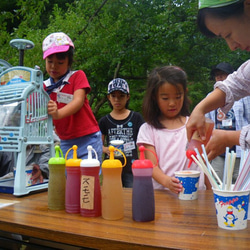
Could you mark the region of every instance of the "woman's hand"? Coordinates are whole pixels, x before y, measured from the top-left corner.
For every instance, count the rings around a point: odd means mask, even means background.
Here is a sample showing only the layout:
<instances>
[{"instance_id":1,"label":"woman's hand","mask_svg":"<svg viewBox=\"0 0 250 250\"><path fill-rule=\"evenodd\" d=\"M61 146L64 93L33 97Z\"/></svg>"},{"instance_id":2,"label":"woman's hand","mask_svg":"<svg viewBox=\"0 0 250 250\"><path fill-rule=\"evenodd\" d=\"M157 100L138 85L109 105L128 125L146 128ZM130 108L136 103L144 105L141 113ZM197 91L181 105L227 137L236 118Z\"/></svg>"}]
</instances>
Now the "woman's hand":
<instances>
[{"instance_id":1,"label":"woman's hand","mask_svg":"<svg viewBox=\"0 0 250 250\"><path fill-rule=\"evenodd\" d=\"M232 148L234 145L239 145L239 143L240 131L232 131L220 130L214 129L211 138L208 142L206 146L206 151L208 156L208 160L210 161L219 155L220 155L226 151L226 147Z\"/></svg>"},{"instance_id":2,"label":"woman's hand","mask_svg":"<svg viewBox=\"0 0 250 250\"><path fill-rule=\"evenodd\" d=\"M190 141L194 132L197 130L198 133L201 139L204 140L206 139L206 129L205 118L204 113L200 111L198 107L194 109L190 116L186 126L187 131L187 135L188 141Z\"/></svg>"}]
</instances>

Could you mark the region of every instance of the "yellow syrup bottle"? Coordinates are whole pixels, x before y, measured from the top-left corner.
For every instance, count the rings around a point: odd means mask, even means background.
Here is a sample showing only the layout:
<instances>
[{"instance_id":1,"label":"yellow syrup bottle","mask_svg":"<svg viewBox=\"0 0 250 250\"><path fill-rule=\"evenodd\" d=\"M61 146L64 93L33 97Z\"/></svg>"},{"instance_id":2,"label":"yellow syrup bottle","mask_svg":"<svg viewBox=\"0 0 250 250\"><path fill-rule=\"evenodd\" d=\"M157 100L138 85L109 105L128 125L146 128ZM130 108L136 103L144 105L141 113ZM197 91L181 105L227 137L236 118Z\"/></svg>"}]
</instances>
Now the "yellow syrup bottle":
<instances>
[{"instance_id":1,"label":"yellow syrup bottle","mask_svg":"<svg viewBox=\"0 0 250 250\"><path fill-rule=\"evenodd\" d=\"M102 217L107 220L117 220L123 218L124 214L124 207L123 192L122 183L121 179L122 167L126 165L126 158L124 154L120 150L116 149L112 146L109 146L110 154L110 159L105 160L102 164L103 180L101 192L102 196ZM117 159L114 159L114 151L116 150L120 151L124 158L124 164L122 165L121 161Z\"/></svg>"}]
</instances>

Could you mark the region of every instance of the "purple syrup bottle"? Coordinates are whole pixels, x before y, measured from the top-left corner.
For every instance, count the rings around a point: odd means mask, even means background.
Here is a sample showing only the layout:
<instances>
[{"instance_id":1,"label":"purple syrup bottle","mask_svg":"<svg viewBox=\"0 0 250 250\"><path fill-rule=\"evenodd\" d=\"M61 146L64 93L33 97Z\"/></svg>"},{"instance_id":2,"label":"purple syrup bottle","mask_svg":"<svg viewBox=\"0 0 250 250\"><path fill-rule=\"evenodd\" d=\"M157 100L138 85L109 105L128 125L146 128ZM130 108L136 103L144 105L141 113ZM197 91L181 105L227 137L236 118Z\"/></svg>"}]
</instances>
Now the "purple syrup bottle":
<instances>
[{"instance_id":1,"label":"purple syrup bottle","mask_svg":"<svg viewBox=\"0 0 250 250\"><path fill-rule=\"evenodd\" d=\"M140 154L140 159L133 162L132 166L132 170L134 178L133 182L132 199L132 214L133 220L142 222L153 221L155 217L155 205L154 192L152 180L153 165L152 162L144 157L144 150L145 150L144 146L139 146Z\"/></svg>"}]
</instances>

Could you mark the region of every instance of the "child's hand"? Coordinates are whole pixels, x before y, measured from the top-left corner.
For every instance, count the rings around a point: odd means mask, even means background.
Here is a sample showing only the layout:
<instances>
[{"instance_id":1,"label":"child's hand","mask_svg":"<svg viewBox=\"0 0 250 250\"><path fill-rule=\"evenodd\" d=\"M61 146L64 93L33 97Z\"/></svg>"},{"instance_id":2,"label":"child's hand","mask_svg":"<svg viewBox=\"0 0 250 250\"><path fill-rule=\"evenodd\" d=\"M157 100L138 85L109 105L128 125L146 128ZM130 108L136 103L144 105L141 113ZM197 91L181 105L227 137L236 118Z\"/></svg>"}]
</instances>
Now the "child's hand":
<instances>
[{"instance_id":1,"label":"child's hand","mask_svg":"<svg viewBox=\"0 0 250 250\"><path fill-rule=\"evenodd\" d=\"M58 119L58 110L56 102L55 102L52 100L51 99L48 103L48 114L52 116L53 119Z\"/></svg>"},{"instance_id":2,"label":"child's hand","mask_svg":"<svg viewBox=\"0 0 250 250\"><path fill-rule=\"evenodd\" d=\"M169 183L168 187L172 192L177 194L182 191L183 188L181 184L180 183L179 179L175 178L176 177L172 177L170 178L169 179Z\"/></svg>"},{"instance_id":3,"label":"child's hand","mask_svg":"<svg viewBox=\"0 0 250 250\"><path fill-rule=\"evenodd\" d=\"M109 147L104 147L103 145L103 153L107 154L109 157L110 155Z\"/></svg>"}]
</instances>

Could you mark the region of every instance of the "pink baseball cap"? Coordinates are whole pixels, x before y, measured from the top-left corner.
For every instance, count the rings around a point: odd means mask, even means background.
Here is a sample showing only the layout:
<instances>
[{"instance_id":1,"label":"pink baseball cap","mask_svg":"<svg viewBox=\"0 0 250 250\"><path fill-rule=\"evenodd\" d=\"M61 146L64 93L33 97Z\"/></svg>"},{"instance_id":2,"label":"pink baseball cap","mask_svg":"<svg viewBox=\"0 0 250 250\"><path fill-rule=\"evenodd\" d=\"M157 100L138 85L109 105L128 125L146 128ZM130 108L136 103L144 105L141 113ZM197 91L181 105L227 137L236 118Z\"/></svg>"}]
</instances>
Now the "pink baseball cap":
<instances>
[{"instance_id":1,"label":"pink baseball cap","mask_svg":"<svg viewBox=\"0 0 250 250\"><path fill-rule=\"evenodd\" d=\"M71 39L65 33L61 32L56 32L58 33L53 33L47 36L44 40L42 45L43 53L43 59L44 59L49 56L56 53L59 53L68 51L71 45L74 49L74 45Z\"/></svg>"}]
</instances>

